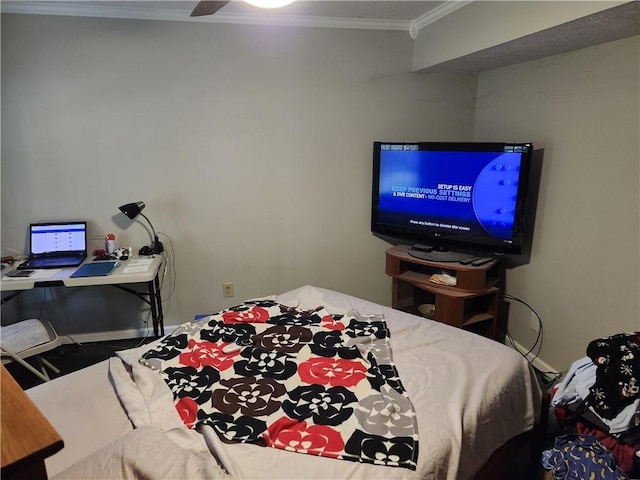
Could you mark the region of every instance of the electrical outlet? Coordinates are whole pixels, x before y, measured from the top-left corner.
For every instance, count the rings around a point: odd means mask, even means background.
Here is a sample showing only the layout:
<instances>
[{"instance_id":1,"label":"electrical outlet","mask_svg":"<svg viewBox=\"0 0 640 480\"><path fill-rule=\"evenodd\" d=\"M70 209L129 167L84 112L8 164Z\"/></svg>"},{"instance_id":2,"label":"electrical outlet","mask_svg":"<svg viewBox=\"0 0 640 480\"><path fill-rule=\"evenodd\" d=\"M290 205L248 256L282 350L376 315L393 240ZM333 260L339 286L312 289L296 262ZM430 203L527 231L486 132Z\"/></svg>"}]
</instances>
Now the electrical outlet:
<instances>
[{"instance_id":1,"label":"electrical outlet","mask_svg":"<svg viewBox=\"0 0 640 480\"><path fill-rule=\"evenodd\" d=\"M537 333L539 329L539 322L538 318L534 312L530 312L530 329L535 332Z\"/></svg>"},{"instance_id":2,"label":"electrical outlet","mask_svg":"<svg viewBox=\"0 0 640 480\"><path fill-rule=\"evenodd\" d=\"M229 298L234 296L234 286L232 282L227 282L223 283L223 297L225 298Z\"/></svg>"}]
</instances>

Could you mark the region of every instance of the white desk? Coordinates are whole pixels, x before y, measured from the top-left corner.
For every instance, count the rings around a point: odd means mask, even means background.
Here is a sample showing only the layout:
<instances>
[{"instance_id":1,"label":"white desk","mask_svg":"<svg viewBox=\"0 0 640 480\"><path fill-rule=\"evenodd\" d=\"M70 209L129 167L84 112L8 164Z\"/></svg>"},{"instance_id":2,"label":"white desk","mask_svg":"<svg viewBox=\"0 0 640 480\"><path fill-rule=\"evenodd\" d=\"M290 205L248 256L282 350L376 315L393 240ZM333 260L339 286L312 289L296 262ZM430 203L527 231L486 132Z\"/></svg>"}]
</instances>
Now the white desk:
<instances>
[{"instance_id":1,"label":"white desk","mask_svg":"<svg viewBox=\"0 0 640 480\"><path fill-rule=\"evenodd\" d=\"M164 255L156 255L152 257L137 257L126 260L120 260L120 265L108 276L82 277L72 278L71 274L76 271L78 267L47 270L36 270L35 276L20 278L9 278L5 275L13 270L13 267L7 267L2 270L2 276L0 280L0 291L12 293L2 297L2 304L23 292L34 288L60 286L77 287L109 285L134 295L150 305L154 332L155 336L164 335L163 313L160 283L160 274L165 261ZM152 260L145 270L139 268L131 269L135 262L142 259ZM147 292L136 291L127 285L146 284ZM90 259L84 263L91 263Z\"/></svg>"}]
</instances>

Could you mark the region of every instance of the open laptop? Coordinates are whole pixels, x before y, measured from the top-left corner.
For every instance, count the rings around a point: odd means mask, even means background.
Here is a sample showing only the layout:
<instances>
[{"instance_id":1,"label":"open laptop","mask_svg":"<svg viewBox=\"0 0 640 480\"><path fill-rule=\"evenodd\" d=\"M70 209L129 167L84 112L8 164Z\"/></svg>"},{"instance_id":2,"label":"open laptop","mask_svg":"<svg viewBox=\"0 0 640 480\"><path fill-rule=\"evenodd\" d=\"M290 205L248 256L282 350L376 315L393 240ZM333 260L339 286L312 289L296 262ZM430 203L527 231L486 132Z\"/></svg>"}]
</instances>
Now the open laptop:
<instances>
[{"instance_id":1,"label":"open laptop","mask_svg":"<svg viewBox=\"0 0 640 480\"><path fill-rule=\"evenodd\" d=\"M73 222L37 223L30 224L29 230L30 242L30 251L28 259L16 268L23 270L28 269L38 269L72 267L80 265L87 256L87 229L86 222L80 221Z\"/></svg>"}]
</instances>

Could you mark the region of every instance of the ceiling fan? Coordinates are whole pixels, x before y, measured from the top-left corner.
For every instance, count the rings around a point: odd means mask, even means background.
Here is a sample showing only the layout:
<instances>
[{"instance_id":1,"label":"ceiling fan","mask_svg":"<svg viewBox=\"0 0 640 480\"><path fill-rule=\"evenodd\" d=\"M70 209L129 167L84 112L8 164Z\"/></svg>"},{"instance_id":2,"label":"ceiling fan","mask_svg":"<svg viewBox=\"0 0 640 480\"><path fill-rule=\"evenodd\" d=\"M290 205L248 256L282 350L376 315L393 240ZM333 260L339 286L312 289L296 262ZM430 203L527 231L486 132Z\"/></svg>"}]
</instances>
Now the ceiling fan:
<instances>
[{"instance_id":1,"label":"ceiling fan","mask_svg":"<svg viewBox=\"0 0 640 480\"><path fill-rule=\"evenodd\" d=\"M219 1L201 0L196 6L190 15L192 17L212 15L229 3L230 3L230 0L226 1ZM292 3L295 0L244 0L248 3L263 8L278 8Z\"/></svg>"},{"instance_id":2,"label":"ceiling fan","mask_svg":"<svg viewBox=\"0 0 640 480\"><path fill-rule=\"evenodd\" d=\"M199 2L189 16L193 17L211 15L215 13L229 3L229 1L208 1L204 0Z\"/></svg>"}]
</instances>

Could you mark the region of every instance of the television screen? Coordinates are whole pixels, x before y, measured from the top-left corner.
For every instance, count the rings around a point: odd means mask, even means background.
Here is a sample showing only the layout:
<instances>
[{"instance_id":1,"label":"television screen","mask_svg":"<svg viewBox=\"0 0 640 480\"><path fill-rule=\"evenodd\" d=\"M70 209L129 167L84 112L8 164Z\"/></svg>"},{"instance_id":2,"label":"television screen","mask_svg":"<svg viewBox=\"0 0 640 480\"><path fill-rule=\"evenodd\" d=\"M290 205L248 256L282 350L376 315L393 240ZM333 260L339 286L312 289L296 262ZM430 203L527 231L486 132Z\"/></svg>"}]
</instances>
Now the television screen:
<instances>
[{"instance_id":1,"label":"television screen","mask_svg":"<svg viewBox=\"0 0 640 480\"><path fill-rule=\"evenodd\" d=\"M521 252L526 195L533 148L533 143L465 143L422 142L412 143L374 142L371 228L373 233L391 237L406 242L415 242L433 247L435 252L457 251L472 253L480 252L502 254L517 254ZM449 254L450 261L455 261L455 255Z\"/></svg>"}]
</instances>

